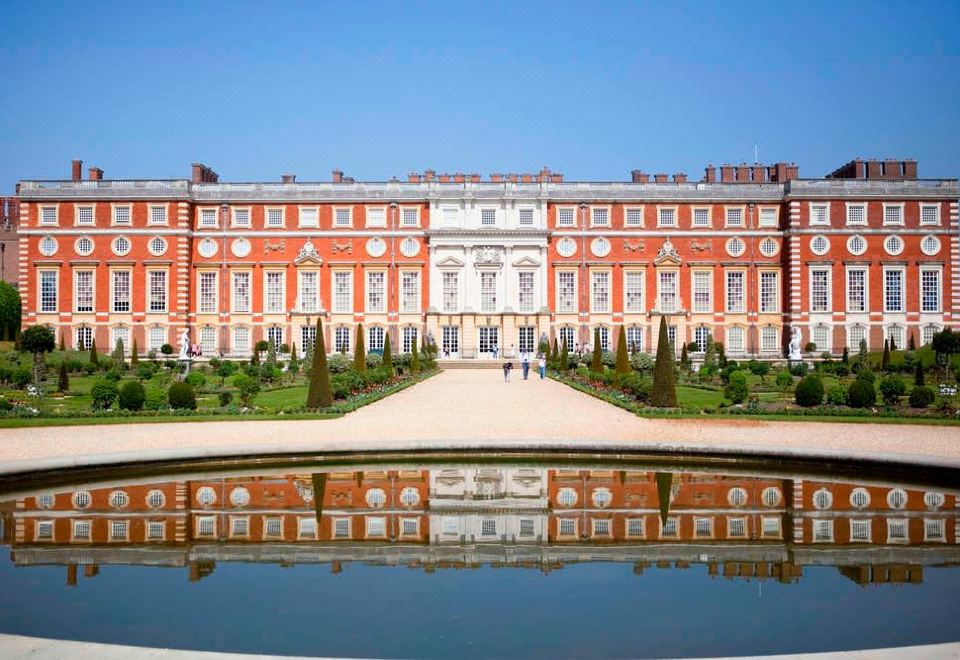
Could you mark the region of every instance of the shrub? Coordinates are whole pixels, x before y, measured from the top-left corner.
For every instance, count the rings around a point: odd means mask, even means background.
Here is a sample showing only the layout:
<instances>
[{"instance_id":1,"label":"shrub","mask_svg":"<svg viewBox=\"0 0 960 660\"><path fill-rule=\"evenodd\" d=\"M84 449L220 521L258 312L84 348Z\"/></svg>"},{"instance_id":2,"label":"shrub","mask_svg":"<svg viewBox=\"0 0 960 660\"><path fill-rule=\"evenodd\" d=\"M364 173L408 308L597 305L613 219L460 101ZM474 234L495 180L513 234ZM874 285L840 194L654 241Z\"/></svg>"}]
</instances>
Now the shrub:
<instances>
[{"instance_id":1,"label":"shrub","mask_svg":"<svg viewBox=\"0 0 960 660\"><path fill-rule=\"evenodd\" d=\"M931 404L932 404L935 399L935 394L932 388L923 385L914 387L910 394L909 402L912 407L919 408L925 408Z\"/></svg>"},{"instance_id":2,"label":"shrub","mask_svg":"<svg viewBox=\"0 0 960 660\"><path fill-rule=\"evenodd\" d=\"M669 340L666 321L665 317L661 316L658 343L652 389L650 399L652 405L658 407L676 407L677 401L675 363L674 352Z\"/></svg>"},{"instance_id":3,"label":"shrub","mask_svg":"<svg viewBox=\"0 0 960 660\"><path fill-rule=\"evenodd\" d=\"M595 373L602 373L604 370L600 338L599 326L594 331L592 356L591 354L590 370Z\"/></svg>"},{"instance_id":4,"label":"shrub","mask_svg":"<svg viewBox=\"0 0 960 660\"><path fill-rule=\"evenodd\" d=\"M645 402L649 400L652 388L652 383L649 377L634 373L622 377L620 383L621 388L634 396L639 401Z\"/></svg>"},{"instance_id":5,"label":"shrub","mask_svg":"<svg viewBox=\"0 0 960 660\"><path fill-rule=\"evenodd\" d=\"M795 391L795 399L797 404L803 407L813 407L821 404L824 396L824 388L821 379L815 375L807 375L797 385Z\"/></svg>"},{"instance_id":6,"label":"shrub","mask_svg":"<svg viewBox=\"0 0 960 660\"><path fill-rule=\"evenodd\" d=\"M91 388L90 392L92 403L92 407L96 410L105 410L110 408L118 396L118 388L114 382L106 379L102 379L95 382Z\"/></svg>"},{"instance_id":7,"label":"shrub","mask_svg":"<svg viewBox=\"0 0 960 660\"><path fill-rule=\"evenodd\" d=\"M233 385L237 388L242 406L250 407L256 394L260 391L260 386L256 380L245 374L239 374L233 377Z\"/></svg>"},{"instance_id":8,"label":"shrub","mask_svg":"<svg viewBox=\"0 0 960 660\"><path fill-rule=\"evenodd\" d=\"M869 383L872 387L875 381L876 377L874 372L867 370L862 370L857 374L856 379L858 381L863 381Z\"/></svg>"},{"instance_id":9,"label":"shrub","mask_svg":"<svg viewBox=\"0 0 960 660\"><path fill-rule=\"evenodd\" d=\"M126 382L119 391L119 405L120 409L134 411L139 411L143 408L146 398L146 393L142 384L136 380Z\"/></svg>"},{"instance_id":10,"label":"shrub","mask_svg":"<svg viewBox=\"0 0 960 660\"><path fill-rule=\"evenodd\" d=\"M393 377L385 367L379 367L374 369L370 369L367 373L368 382L372 385L382 385L388 382Z\"/></svg>"},{"instance_id":11,"label":"shrub","mask_svg":"<svg viewBox=\"0 0 960 660\"><path fill-rule=\"evenodd\" d=\"M66 360L65 360L60 363L58 382L58 390L61 392L65 392L69 391L69 379Z\"/></svg>"},{"instance_id":12,"label":"shrub","mask_svg":"<svg viewBox=\"0 0 960 660\"><path fill-rule=\"evenodd\" d=\"M164 343L160 348L160 352L164 355L168 356L173 354L174 350L172 345L168 343Z\"/></svg>"},{"instance_id":13,"label":"shrub","mask_svg":"<svg viewBox=\"0 0 960 660\"><path fill-rule=\"evenodd\" d=\"M327 360L321 319L317 318L316 339L317 343L312 358L310 378L306 403L306 407L313 410L330 406L333 401L333 397ZM362 333L358 331L358 339Z\"/></svg>"},{"instance_id":14,"label":"shrub","mask_svg":"<svg viewBox=\"0 0 960 660\"><path fill-rule=\"evenodd\" d=\"M353 360L347 355L337 353L329 356L328 359L328 368L331 374L343 373L349 370L353 367Z\"/></svg>"},{"instance_id":15,"label":"shrub","mask_svg":"<svg viewBox=\"0 0 960 660\"><path fill-rule=\"evenodd\" d=\"M0 398L0 411L8 411L12 410L14 406L5 398Z\"/></svg>"},{"instance_id":16,"label":"shrub","mask_svg":"<svg viewBox=\"0 0 960 660\"><path fill-rule=\"evenodd\" d=\"M232 393L228 391L221 391L218 395L218 402L221 407L225 407L230 405L232 403L233 397Z\"/></svg>"},{"instance_id":17,"label":"shrub","mask_svg":"<svg viewBox=\"0 0 960 660\"><path fill-rule=\"evenodd\" d=\"M137 378L141 380L149 380L153 377L157 370L157 366L149 362L139 363L137 367L136 374Z\"/></svg>"},{"instance_id":18,"label":"shrub","mask_svg":"<svg viewBox=\"0 0 960 660\"><path fill-rule=\"evenodd\" d=\"M798 362L790 365L790 372L793 376L802 377L806 376L808 372L808 367L806 363L802 362Z\"/></svg>"},{"instance_id":19,"label":"shrub","mask_svg":"<svg viewBox=\"0 0 960 660\"><path fill-rule=\"evenodd\" d=\"M847 404L848 394L847 388L839 384L831 387L827 392L826 397L827 403L838 406Z\"/></svg>"},{"instance_id":20,"label":"shrub","mask_svg":"<svg viewBox=\"0 0 960 660\"><path fill-rule=\"evenodd\" d=\"M847 399L847 405L854 408L866 408L875 405L876 401L876 392L874 388L872 380L862 379L858 377L849 387Z\"/></svg>"},{"instance_id":21,"label":"shrub","mask_svg":"<svg viewBox=\"0 0 960 660\"><path fill-rule=\"evenodd\" d=\"M174 409L187 409L192 410L196 409L196 396L193 388L185 382L178 381L171 384L168 391L168 399L170 407Z\"/></svg>"},{"instance_id":22,"label":"shrub","mask_svg":"<svg viewBox=\"0 0 960 660\"><path fill-rule=\"evenodd\" d=\"M770 364L767 362L763 362L755 360L750 360L747 364L748 369L755 375L759 376L762 383L765 377L770 373Z\"/></svg>"},{"instance_id":23,"label":"shrub","mask_svg":"<svg viewBox=\"0 0 960 660\"><path fill-rule=\"evenodd\" d=\"M395 369L392 354L390 336L388 332L385 338L382 356L382 361L383 367L392 378L395 374Z\"/></svg>"},{"instance_id":24,"label":"shrub","mask_svg":"<svg viewBox=\"0 0 960 660\"><path fill-rule=\"evenodd\" d=\"M11 378L13 385L18 389L24 389L31 381L32 375L30 370L24 367L20 367L13 372Z\"/></svg>"},{"instance_id":25,"label":"shrub","mask_svg":"<svg viewBox=\"0 0 960 660\"><path fill-rule=\"evenodd\" d=\"M746 375L743 371L736 370L728 374L728 383L724 391L724 396L735 404L739 404L746 400L749 395L749 390Z\"/></svg>"},{"instance_id":26,"label":"shrub","mask_svg":"<svg viewBox=\"0 0 960 660\"><path fill-rule=\"evenodd\" d=\"M835 374L839 377L845 377L849 375L850 369L848 364L843 362L839 362L834 365L833 370Z\"/></svg>"},{"instance_id":27,"label":"shrub","mask_svg":"<svg viewBox=\"0 0 960 660\"><path fill-rule=\"evenodd\" d=\"M906 384L900 376L890 375L883 378L879 385L879 390L885 404L889 406L897 405L901 396L906 393Z\"/></svg>"},{"instance_id":28,"label":"shrub","mask_svg":"<svg viewBox=\"0 0 960 660\"><path fill-rule=\"evenodd\" d=\"M649 372L653 370L655 362L653 356L647 353L639 351L635 351L630 357L630 363L632 368L637 371Z\"/></svg>"},{"instance_id":29,"label":"shrub","mask_svg":"<svg viewBox=\"0 0 960 660\"><path fill-rule=\"evenodd\" d=\"M195 372L191 372L186 376L185 381L188 385L195 389L201 389L206 385L206 380L205 376L201 373Z\"/></svg>"}]
</instances>

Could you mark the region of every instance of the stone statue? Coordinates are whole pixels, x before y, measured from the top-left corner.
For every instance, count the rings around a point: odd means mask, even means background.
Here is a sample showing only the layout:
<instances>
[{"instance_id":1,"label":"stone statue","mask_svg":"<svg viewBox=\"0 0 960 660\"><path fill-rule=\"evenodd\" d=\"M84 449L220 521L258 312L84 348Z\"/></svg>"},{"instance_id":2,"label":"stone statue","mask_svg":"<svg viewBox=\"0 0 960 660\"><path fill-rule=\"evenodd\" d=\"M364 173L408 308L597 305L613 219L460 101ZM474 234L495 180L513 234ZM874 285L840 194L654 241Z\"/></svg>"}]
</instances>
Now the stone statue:
<instances>
[{"instance_id":1,"label":"stone statue","mask_svg":"<svg viewBox=\"0 0 960 660\"><path fill-rule=\"evenodd\" d=\"M184 360L189 359L189 331L185 328L181 335L180 340L180 352L179 359Z\"/></svg>"},{"instance_id":2,"label":"stone statue","mask_svg":"<svg viewBox=\"0 0 960 660\"><path fill-rule=\"evenodd\" d=\"M791 361L802 361L801 345L802 337L802 332L798 326L791 326L791 336L788 348L788 359Z\"/></svg>"}]
</instances>

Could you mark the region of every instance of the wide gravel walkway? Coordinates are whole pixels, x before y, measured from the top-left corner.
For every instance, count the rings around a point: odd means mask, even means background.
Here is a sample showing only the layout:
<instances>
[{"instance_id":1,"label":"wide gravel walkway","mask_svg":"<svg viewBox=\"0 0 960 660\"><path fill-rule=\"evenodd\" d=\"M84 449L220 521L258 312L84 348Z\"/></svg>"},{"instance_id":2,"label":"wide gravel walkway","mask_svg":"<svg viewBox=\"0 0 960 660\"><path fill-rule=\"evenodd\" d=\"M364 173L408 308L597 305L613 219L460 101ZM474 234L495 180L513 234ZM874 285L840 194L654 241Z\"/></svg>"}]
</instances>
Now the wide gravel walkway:
<instances>
[{"instance_id":1,"label":"wide gravel walkway","mask_svg":"<svg viewBox=\"0 0 960 660\"><path fill-rule=\"evenodd\" d=\"M500 370L451 370L336 420L179 423L0 429L0 473L56 466L85 465L122 460L308 451L396 450L489 447L541 447L554 449L695 450L782 450L790 453L827 457L860 456L913 459L925 463L960 466L960 427L703 419L671 420L641 418L556 382L533 376L525 382L515 373L510 383L504 383Z\"/></svg>"}]
</instances>

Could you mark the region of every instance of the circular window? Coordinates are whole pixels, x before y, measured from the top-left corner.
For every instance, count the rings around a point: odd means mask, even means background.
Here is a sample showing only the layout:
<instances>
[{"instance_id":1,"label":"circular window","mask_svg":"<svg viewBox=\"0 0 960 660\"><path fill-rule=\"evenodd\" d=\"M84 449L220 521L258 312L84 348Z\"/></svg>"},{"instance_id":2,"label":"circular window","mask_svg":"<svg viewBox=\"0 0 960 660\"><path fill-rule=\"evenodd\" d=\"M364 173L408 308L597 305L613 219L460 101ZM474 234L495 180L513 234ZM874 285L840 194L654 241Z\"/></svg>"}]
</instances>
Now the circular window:
<instances>
[{"instance_id":1,"label":"circular window","mask_svg":"<svg viewBox=\"0 0 960 660\"><path fill-rule=\"evenodd\" d=\"M420 495L417 489L412 487L406 487L401 491L400 498L401 503L406 506L413 506L419 503L420 499Z\"/></svg>"},{"instance_id":2,"label":"circular window","mask_svg":"<svg viewBox=\"0 0 960 660\"><path fill-rule=\"evenodd\" d=\"M198 246L198 252L202 257L207 258L215 256L218 251L217 243L213 239L207 238L201 241Z\"/></svg>"},{"instance_id":3,"label":"circular window","mask_svg":"<svg viewBox=\"0 0 960 660\"><path fill-rule=\"evenodd\" d=\"M924 254L928 256L936 255L941 250L941 244L939 239L935 236L931 235L926 235L921 242L921 249Z\"/></svg>"},{"instance_id":4,"label":"circular window","mask_svg":"<svg viewBox=\"0 0 960 660\"><path fill-rule=\"evenodd\" d=\"M205 486L198 489L196 493L196 499L199 504L206 506L214 504L217 498L216 493L212 487Z\"/></svg>"},{"instance_id":5,"label":"circular window","mask_svg":"<svg viewBox=\"0 0 960 660\"><path fill-rule=\"evenodd\" d=\"M726 244L726 249L729 255L733 257L739 257L745 252L745 243L740 239L735 237L728 240Z\"/></svg>"},{"instance_id":6,"label":"circular window","mask_svg":"<svg viewBox=\"0 0 960 660\"><path fill-rule=\"evenodd\" d=\"M572 507L577 503L578 497L577 492L572 488L566 487L559 490L557 496L557 504L563 507Z\"/></svg>"},{"instance_id":7,"label":"circular window","mask_svg":"<svg viewBox=\"0 0 960 660\"><path fill-rule=\"evenodd\" d=\"M890 490L887 496L887 502L890 507L894 509L902 509L906 506L908 497L906 492L902 489L896 488L891 490Z\"/></svg>"},{"instance_id":8,"label":"circular window","mask_svg":"<svg viewBox=\"0 0 960 660\"><path fill-rule=\"evenodd\" d=\"M596 238L591 243L591 252L597 257L606 257L611 252L611 244L606 238Z\"/></svg>"},{"instance_id":9,"label":"circular window","mask_svg":"<svg viewBox=\"0 0 960 660\"><path fill-rule=\"evenodd\" d=\"M89 256L94 251L94 243L88 236L82 236L75 243L75 249L77 253L82 256Z\"/></svg>"},{"instance_id":10,"label":"circular window","mask_svg":"<svg viewBox=\"0 0 960 660\"><path fill-rule=\"evenodd\" d=\"M380 488L373 488L367 491L365 498L368 505L375 508L382 507L386 501L386 495L384 490Z\"/></svg>"},{"instance_id":11,"label":"circular window","mask_svg":"<svg viewBox=\"0 0 960 660\"><path fill-rule=\"evenodd\" d=\"M53 494L46 494L35 497L37 506L42 509L49 509L54 505L55 497Z\"/></svg>"},{"instance_id":12,"label":"circular window","mask_svg":"<svg viewBox=\"0 0 960 660\"><path fill-rule=\"evenodd\" d=\"M239 258L243 258L249 255L251 251L251 245L249 241L243 238L236 238L231 244L231 250L234 256Z\"/></svg>"},{"instance_id":13,"label":"circular window","mask_svg":"<svg viewBox=\"0 0 960 660\"><path fill-rule=\"evenodd\" d=\"M162 507L165 503L165 496L162 490L155 489L148 491L145 500L148 507L155 509Z\"/></svg>"},{"instance_id":14,"label":"circular window","mask_svg":"<svg viewBox=\"0 0 960 660\"><path fill-rule=\"evenodd\" d=\"M368 240L366 244L366 252L372 257L380 257L384 255L387 247L385 241L377 236Z\"/></svg>"},{"instance_id":15,"label":"circular window","mask_svg":"<svg viewBox=\"0 0 960 660\"><path fill-rule=\"evenodd\" d=\"M571 257L577 252L577 244L572 238L562 238L557 244L557 253L562 257Z\"/></svg>"},{"instance_id":16,"label":"circular window","mask_svg":"<svg viewBox=\"0 0 960 660\"><path fill-rule=\"evenodd\" d=\"M230 494L230 502L235 506L246 506L250 501L250 494L247 488L241 486L233 489Z\"/></svg>"},{"instance_id":17,"label":"circular window","mask_svg":"<svg viewBox=\"0 0 960 660\"><path fill-rule=\"evenodd\" d=\"M861 235L853 235L847 241L847 248L851 255L859 256L865 253L867 249L867 242Z\"/></svg>"},{"instance_id":18,"label":"circular window","mask_svg":"<svg viewBox=\"0 0 960 660\"><path fill-rule=\"evenodd\" d=\"M109 499L110 506L117 508L121 508L126 507L129 503L129 496L125 491L119 490L111 492Z\"/></svg>"},{"instance_id":19,"label":"circular window","mask_svg":"<svg viewBox=\"0 0 960 660\"><path fill-rule=\"evenodd\" d=\"M91 494L87 491L76 491L72 497L72 501L76 509L86 509L91 505L92 501Z\"/></svg>"},{"instance_id":20,"label":"circular window","mask_svg":"<svg viewBox=\"0 0 960 660\"><path fill-rule=\"evenodd\" d=\"M158 236L151 239L148 245L148 248L151 254L155 256L161 256L167 251L167 244L166 240Z\"/></svg>"},{"instance_id":21,"label":"circular window","mask_svg":"<svg viewBox=\"0 0 960 660\"><path fill-rule=\"evenodd\" d=\"M777 241L769 237L762 240L759 246L759 250L763 256L771 257L777 254L779 250L779 245Z\"/></svg>"},{"instance_id":22,"label":"circular window","mask_svg":"<svg viewBox=\"0 0 960 660\"><path fill-rule=\"evenodd\" d=\"M819 235L811 239L810 246L811 251L816 255L821 256L827 253L831 247L829 241L825 236Z\"/></svg>"},{"instance_id":23,"label":"circular window","mask_svg":"<svg viewBox=\"0 0 960 660\"><path fill-rule=\"evenodd\" d=\"M131 251L131 243L125 236L115 238L112 244L112 251L118 256L125 256Z\"/></svg>"},{"instance_id":24,"label":"circular window","mask_svg":"<svg viewBox=\"0 0 960 660\"><path fill-rule=\"evenodd\" d=\"M937 492L926 492L924 495L924 503L928 508L938 509L944 505L945 499L944 494Z\"/></svg>"},{"instance_id":25,"label":"circular window","mask_svg":"<svg viewBox=\"0 0 960 660\"><path fill-rule=\"evenodd\" d=\"M413 257L420 253L420 242L413 238L409 237L401 241L400 250L402 255L406 257Z\"/></svg>"},{"instance_id":26,"label":"circular window","mask_svg":"<svg viewBox=\"0 0 960 660\"><path fill-rule=\"evenodd\" d=\"M850 495L850 504L859 509L869 506L871 499L869 492L865 488L859 487L853 490Z\"/></svg>"},{"instance_id":27,"label":"circular window","mask_svg":"<svg viewBox=\"0 0 960 660\"><path fill-rule=\"evenodd\" d=\"M904 248L903 240L897 236L889 236L884 242L884 248L889 255L894 256L901 254Z\"/></svg>"},{"instance_id":28,"label":"circular window","mask_svg":"<svg viewBox=\"0 0 960 660\"><path fill-rule=\"evenodd\" d=\"M819 510L825 510L831 508L833 499L832 493L825 489L821 489L814 492L813 497L813 507Z\"/></svg>"},{"instance_id":29,"label":"circular window","mask_svg":"<svg viewBox=\"0 0 960 660\"><path fill-rule=\"evenodd\" d=\"M606 488L595 488L592 494L592 501L595 507L603 508L608 507L612 500L612 495L610 490Z\"/></svg>"},{"instance_id":30,"label":"circular window","mask_svg":"<svg viewBox=\"0 0 960 660\"><path fill-rule=\"evenodd\" d=\"M44 236L39 243L39 250L43 256L51 256L56 253L58 246L57 240L50 236Z\"/></svg>"},{"instance_id":31,"label":"circular window","mask_svg":"<svg viewBox=\"0 0 960 660\"><path fill-rule=\"evenodd\" d=\"M775 487L768 487L763 490L761 496L762 501L765 506L772 507L780 503L781 499L781 493L779 489Z\"/></svg>"},{"instance_id":32,"label":"circular window","mask_svg":"<svg viewBox=\"0 0 960 660\"><path fill-rule=\"evenodd\" d=\"M746 504L748 496L747 492L744 488L738 487L729 489L727 497L728 501L731 506L739 507Z\"/></svg>"}]
</instances>

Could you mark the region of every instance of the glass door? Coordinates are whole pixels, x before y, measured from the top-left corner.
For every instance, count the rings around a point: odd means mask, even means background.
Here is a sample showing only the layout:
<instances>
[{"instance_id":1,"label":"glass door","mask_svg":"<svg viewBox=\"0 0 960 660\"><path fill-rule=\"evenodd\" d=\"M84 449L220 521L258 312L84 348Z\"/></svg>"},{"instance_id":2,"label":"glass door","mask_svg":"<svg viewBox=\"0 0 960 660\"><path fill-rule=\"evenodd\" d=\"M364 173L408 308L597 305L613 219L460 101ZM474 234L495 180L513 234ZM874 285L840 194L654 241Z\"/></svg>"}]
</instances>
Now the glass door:
<instances>
[{"instance_id":1,"label":"glass door","mask_svg":"<svg viewBox=\"0 0 960 660\"><path fill-rule=\"evenodd\" d=\"M501 348L499 342L499 328L494 326L482 326L478 328L479 334L479 356L482 358L496 358Z\"/></svg>"},{"instance_id":2,"label":"glass door","mask_svg":"<svg viewBox=\"0 0 960 660\"><path fill-rule=\"evenodd\" d=\"M459 326L442 326L441 358L450 359L455 359L459 357Z\"/></svg>"}]
</instances>

